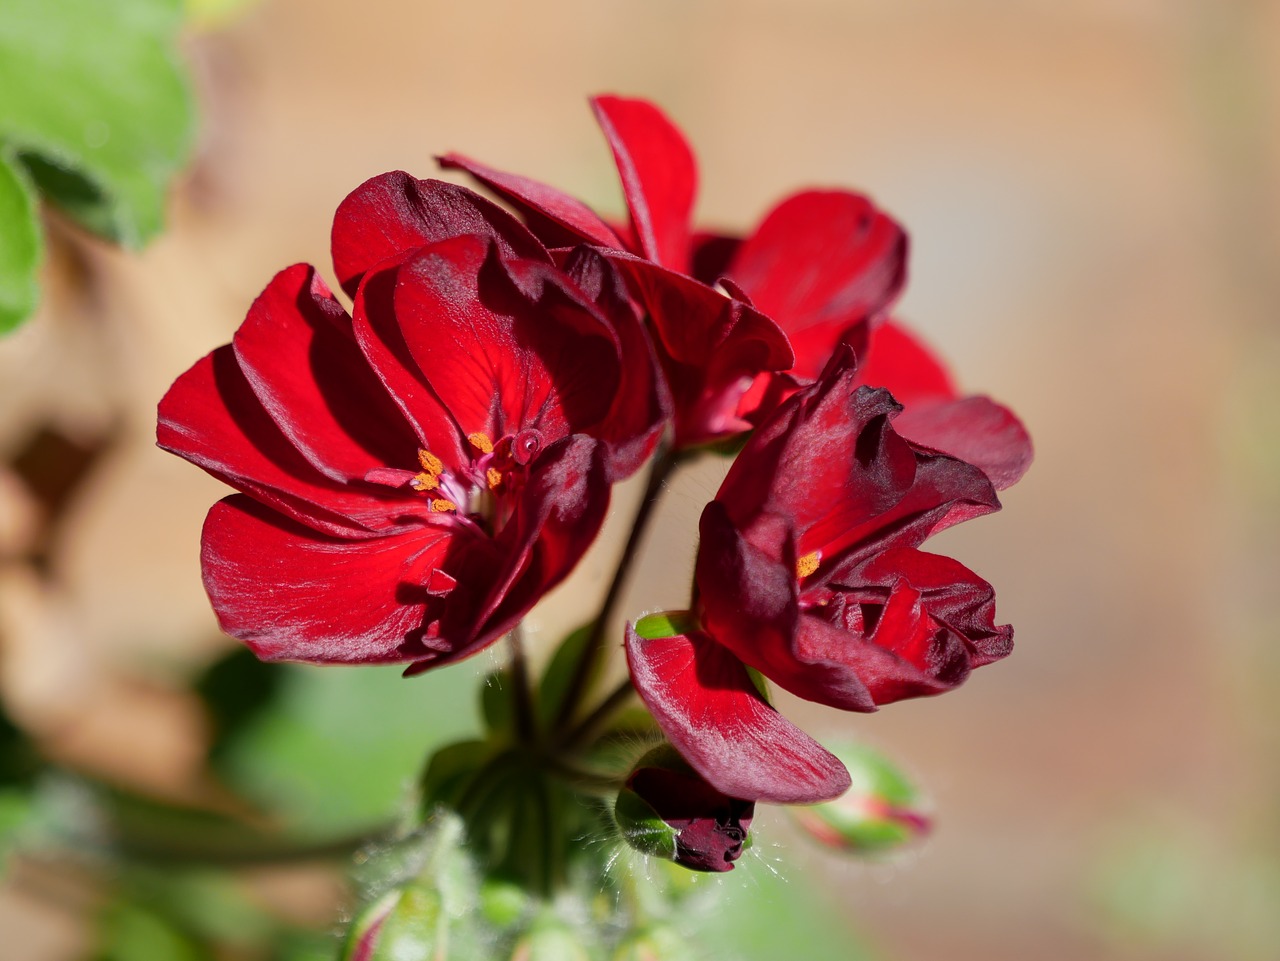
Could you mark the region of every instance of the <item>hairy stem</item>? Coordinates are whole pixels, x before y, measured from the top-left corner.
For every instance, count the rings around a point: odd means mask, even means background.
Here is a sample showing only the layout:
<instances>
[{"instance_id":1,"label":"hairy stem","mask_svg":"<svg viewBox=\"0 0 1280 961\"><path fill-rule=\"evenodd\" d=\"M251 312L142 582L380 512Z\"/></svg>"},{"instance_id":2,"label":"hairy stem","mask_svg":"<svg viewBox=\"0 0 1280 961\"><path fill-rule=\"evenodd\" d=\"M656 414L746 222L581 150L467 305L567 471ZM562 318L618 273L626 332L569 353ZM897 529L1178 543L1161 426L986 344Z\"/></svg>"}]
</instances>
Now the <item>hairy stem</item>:
<instances>
[{"instance_id":1,"label":"hairy stem","mask_svg":"<svg viewBox=\"0 0 1280 961\"><path fill-rule=\"evenodd\" d=\"M565 734L558 743L559 748L566 751L571 750L579 745L593 734L598 727L605 722L636 693L629 677L622 682L585 718Z\"/></svg>"}]
</instances>

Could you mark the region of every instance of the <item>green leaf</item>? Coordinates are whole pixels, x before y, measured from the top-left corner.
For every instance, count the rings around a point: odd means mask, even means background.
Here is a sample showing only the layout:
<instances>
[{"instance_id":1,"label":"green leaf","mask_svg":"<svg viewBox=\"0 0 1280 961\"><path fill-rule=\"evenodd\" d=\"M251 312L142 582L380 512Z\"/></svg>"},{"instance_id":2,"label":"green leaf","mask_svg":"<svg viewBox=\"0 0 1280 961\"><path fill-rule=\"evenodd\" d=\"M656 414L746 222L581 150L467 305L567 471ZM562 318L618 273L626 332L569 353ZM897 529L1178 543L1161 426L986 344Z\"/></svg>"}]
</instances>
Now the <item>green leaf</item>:
<instances>
[{"instance_id":1,"label":"green leaf","mask_svg":"<svg viewBox=\"0 0 1280 961\"><path fill-rule=\"evenodd\" d=\"M42 254L42 237L36 217L35 198L28 178L0 151L0 333L12 329L33 311L38 299L37 272Z\"/></svg>"},{"instance_id":2,"label":"green leaf","mask_svg":"<svg viewBox=\"0 0 1280 961\"><path fill-rule=\"evenodd\" d=\"M161 229L165 192L172 177L185 162L194 137L194 111L188 83L176 53L175 38L181 23L182 3L175 0L6 0L0 30L0 142L20 158L43 193L92 231L137 248Z\"/></svg>"},{"instance_id":3,"label":"green leaf","mask_svg":"<svg viewBox=\"0 0 1280 961\"><path fill-rule=\"evenodd\" d=\"M285 665L279 693L264 711L233 736L224 748L219 768L233 785L296 828L325 831L361 829L394 816L431 747L479 733L474 691L482 658L469 664L452 666L406 680L395 667L328 667Z\"/></svg>"},{"instance_id":4,"label":"green leaf","mask_svg":"<svg viewBox=\"0 0 1280 961\"><path fill-rule=\"evenodd\" d=\"M149 961L208 961L211 957L209 952L156 913L136 905L120 903L111 907L103 919L98 957L101 961L138 961L145 958Z\"/></svg>"}]
</instances>

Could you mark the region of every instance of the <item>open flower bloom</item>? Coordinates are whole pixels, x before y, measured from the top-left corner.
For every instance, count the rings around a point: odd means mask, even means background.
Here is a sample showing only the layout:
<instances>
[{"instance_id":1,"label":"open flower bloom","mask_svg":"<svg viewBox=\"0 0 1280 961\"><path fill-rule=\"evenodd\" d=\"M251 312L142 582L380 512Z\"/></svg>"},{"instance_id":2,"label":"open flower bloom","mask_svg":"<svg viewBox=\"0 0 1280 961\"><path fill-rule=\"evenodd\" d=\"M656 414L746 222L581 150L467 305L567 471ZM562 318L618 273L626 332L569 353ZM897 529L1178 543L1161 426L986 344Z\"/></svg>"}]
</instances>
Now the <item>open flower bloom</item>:
<instances>
[{"instance_id":1,"label":"open flower bloom","mask_svg":"<svg viewBox=\"0 0 1280 961\"><path fill-rule=\"evenodd\" d=\"M591 103L616 161L629 213L627 227L613 227L579 201L545 184L495 170L455 153L440 159L444 166L464 170L502 196L524 215L531 229L550 245L589 242L609 251L649 313L675 399L677 447L729 437L761 421L792 392L814 381L840 343L854 347L862 366L862 383L888 388L909 411L897 428L905 436L983 467L999 489L1012 485L1030 464L1030 444L1024 428L1008 410L984 397L961 398L937 359L902 326L885 322L905 283L908 242L903 228L864 196L844 190L803 190L772 208L746 239L694 231L691 220L698 180L696 161L685 136L658 107L644 100L601 95ZM706 309L713 295L726 301L719 311Z\"/></svg>"},{"instance_id":2,"label":"open flower bloom","mask_svg":"<svg viewBox=\"0 0 1280 961\"><path fill-rule=\"evenodd\" d=\"M837 796L850 782L839 762L773 710L755 685L748 667L807 700L853 711L870 711L895 700L944 692L962 683L974 668L1001 658L1012 649L1012 629L995 625L992 587L955 560L919 550L929 536L951 525L999 509L994 487L982 469L907 441L891 424L901 409L886 390L859 386L851 352L843 347L818 381L793 396L752 436L702 515L696 572L697 622L675 636L647 639L631 629L627 647L634 684L669 739L711 785L732 796L781 801L815 801Z\"/></svg>"},{"instance_id":3,"label":"open flower bloom","mask_svg":"<svg viewBox=\"0 0 1280 961\"><path fill-rule=\"evenodd\" d=\"M246 641L261 658L322 662L414 662L411 672L465 657L501 636L548 590L567 575L596 534L607 510L610 482L638 467L662 430L663 402L652 368L623 360L624 350L644 347L644 335L607 269L587 258L577 261L583 289L511 216L468 191L393 174L369 182L348 198L335 226L335 263L356 298L351 317L310 266L298 265L280 272L253 305L231 344L217 349L179 378L159 405L158 443L240 490L213 507L204 526L202 558L205 585L223 630ZM396 235L390 217L358 216L361 203L394 195L415 205L417 221Z\"/></svg>"}]
</instances>

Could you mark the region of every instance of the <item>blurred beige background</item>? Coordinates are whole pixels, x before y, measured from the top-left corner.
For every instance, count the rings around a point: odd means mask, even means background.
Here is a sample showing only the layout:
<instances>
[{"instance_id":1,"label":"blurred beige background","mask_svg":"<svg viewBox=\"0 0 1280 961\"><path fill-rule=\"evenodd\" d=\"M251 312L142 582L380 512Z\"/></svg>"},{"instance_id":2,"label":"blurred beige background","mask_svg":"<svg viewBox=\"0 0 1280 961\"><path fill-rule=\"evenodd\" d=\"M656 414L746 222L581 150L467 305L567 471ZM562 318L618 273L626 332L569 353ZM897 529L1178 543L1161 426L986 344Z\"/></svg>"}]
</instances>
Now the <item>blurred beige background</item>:
<instances>
[{"instance_id":1,"label":"blurred beige background","mask_svg":"<svg viewBox=\"0 0 1280 961\"><path fill-rule=\"evenodd\" d=\"M998 515L950 533L939 544L996 584L1001 617L1017 627L1017 652L945 699L897 704L872 718L798 709L813 730L862 736L891 752L926 786L937 808L937 835L912 859L870 869L792 852L800 843L776 826L787 869L825 872L831 892L888 960L1271 959L1280 955L1272 895L1279 891L1278 642L1271 615L1280 517L1280 4L1258 0L651 0L467 0L264 0L224 27L189 37L204 121L197 162L172 197L170 230L140 257L110 249L55 223L42 314L0 346L0 454L14 451L43 425L83 439L120 428L46 551L54 577L41 579L26 562L38 507L12 476L0 474L0 614L4 686L17 715L62 755L179 796L197 779L202 721L172 681L222 647L198 581L198 527L221 486L152 446L154 405L175 375L229 336L274 270L302 259L328 270L328 227L335 204L362 179L391 168L432 176L434 154L454 150L573 189L608 211L622 211L609 157L584 102L590 92L639 93L659 101L690 135L702 164L701 222L743 231L779 196L805 185L844 185L867 191L908 226L915 247L902 314L950 357L965 386L998 397L1022 414L1037 443L1037 462ZM717 481L713 467L675 484L666 523L628 610L682 605L696 515ZM0 900L0 929L20 931L29 958L76 958L81 942L59 913L12 895ZM537 617L549 630L575 620L575 598L600 583L603 551Z\"/></svg>"}]
</instances>

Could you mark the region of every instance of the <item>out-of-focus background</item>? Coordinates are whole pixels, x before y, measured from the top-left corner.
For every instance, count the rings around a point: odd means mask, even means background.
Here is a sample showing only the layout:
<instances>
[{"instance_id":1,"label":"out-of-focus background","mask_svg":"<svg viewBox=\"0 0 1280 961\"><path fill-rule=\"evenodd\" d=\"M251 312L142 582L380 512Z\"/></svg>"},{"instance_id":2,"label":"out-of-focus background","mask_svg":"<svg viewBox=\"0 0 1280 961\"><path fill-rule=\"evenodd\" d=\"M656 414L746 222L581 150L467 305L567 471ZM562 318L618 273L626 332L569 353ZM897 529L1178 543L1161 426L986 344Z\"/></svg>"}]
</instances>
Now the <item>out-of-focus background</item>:
<instances>
[{"instance_id":1,"label":"out-of-focus background","mask_svg":"<svg viewBox=\"0 0 1280 961\"><path fill-rule=\"evenodd\" d=\"M912 856L883 865L852 864L806 847L777 817L763 817L761 848L784 874L822 878L821 896L870 956L888 961L1263 960L1280 956L1279 641L1272 616L1280 558L1280 4L1266 0L965 0L699 0L498 2L263 0L191 26L182 37L200 113L197 153L170 196L167 229L139 255L106 245L51 214L40 312L0 345L0 676L9 714L47 753L69 766L175 800L209 796L206 750L216 731L188 684L235 646L218 633L198 579L199 524L222 487L153 445L155 403L176 375L230 335L275 270L305 260L326 272L333 207L364 178L392 168L433 176L433 155L453 150L566 187L616 215L623 210L610 158L586 107L587 94L611 91L652 97L689 133L702 169L699 222L745 232L776 199L804 185L863 189L908 226L913 241L909 287L899 312L950 359L964 386L999 398L1021 414L1036 440L1037 462L997 515L949 532L938 545L989 579L1018 636L1016 653L945 698L896 704L869 718L788 705L815 733L856 736L890 753L927 789L937 815L935 836ZM249 732L258 751L237 769L247 785L299 784L318 822L379 806L359 795L369 752L412 759L422 744L410 682L353 672L377 697L350 707L340 671L289 677L296 713ZM102 908L92 884L21 863L0 891L1 954L39 961L90 957ZM628 612L682 605L697 514L718 478L712 464L677 482ZM341 878L319 870L272 868L251 873L249 894L301 925L324 926L343 902ZM591 610L609 555L609 542L535 617L549 640ZM306 784L306 758L352 757L325 785ZM460 668L433 691L472 687L474 672Z\"/></svg>"}]
</instances>

